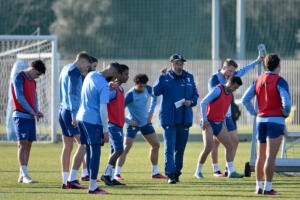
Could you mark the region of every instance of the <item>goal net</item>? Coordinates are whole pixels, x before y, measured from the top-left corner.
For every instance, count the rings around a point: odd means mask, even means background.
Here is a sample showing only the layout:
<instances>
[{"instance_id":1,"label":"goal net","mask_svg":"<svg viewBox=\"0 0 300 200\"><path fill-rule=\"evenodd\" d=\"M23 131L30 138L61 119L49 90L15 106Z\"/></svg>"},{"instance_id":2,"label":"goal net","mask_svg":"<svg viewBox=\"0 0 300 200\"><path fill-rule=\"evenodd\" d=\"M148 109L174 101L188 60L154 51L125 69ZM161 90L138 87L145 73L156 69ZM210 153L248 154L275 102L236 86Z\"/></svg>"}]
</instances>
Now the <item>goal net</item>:
<instances>
[{"instance_id":1,"label":"goal net","mask_svg":"<svg viewBox=\"0 0 300 200\"><path fill-rule=\"evenodd\" d=\"M15 130L12 123L12 97L10 89L11 81L15 74L30 66L31 62L40 58L45 64L47 69L45 74L36 80L37 85L37 89L39 109L44 115L44 118L36 124L37 141L41 141L56 142L57 138L56 136L57 124L58 94L58 75L59 71L57 53L57 40L56 36L0 36L0 79L1 83L0 88L0 141L12 141L16 140Z\"/></svg>"}]
</instances>

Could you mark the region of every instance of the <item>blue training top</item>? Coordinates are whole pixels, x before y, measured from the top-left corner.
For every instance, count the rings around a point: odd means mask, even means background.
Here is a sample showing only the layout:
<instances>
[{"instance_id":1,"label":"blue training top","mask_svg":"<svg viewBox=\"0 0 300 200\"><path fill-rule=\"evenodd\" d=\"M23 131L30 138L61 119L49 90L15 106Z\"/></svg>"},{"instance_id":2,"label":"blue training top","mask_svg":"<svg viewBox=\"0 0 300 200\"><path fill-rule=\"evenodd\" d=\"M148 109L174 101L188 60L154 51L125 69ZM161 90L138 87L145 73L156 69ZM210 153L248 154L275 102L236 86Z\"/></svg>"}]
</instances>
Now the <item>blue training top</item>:
<instances>
[{"instance_id":1,"label":"blue training top","mask_svg":"<svg viewBox=\"0 0 300 200\"><path fill-rule=\"evenodd\" d=\"M100 115L100 105L103 104L108 104L109 102L109 88L108 83L101 73L93 71L95 72L93 72L88 73L88 74L85 78L82 88L81 97L81 103L76 119L82 121L92 124L102 125L102 121Z\"/></svg>"},{"instance_id":2,"label":"blue training top","mask_svg":"<svg viewBox=\"0 0 300 200\"><path fill-rule=\"evenodd\" d=\"M79 70L76 66L75 64L68 64L62 69L59 80L60 88L60 102L61 108L68 110L70 110L72 114L72 117L76 117L80 104L80 95L83 81Z\"/></svg>"},{"instance_id":3,"label":"blue training top","mask_svg":"<svg viewBox=\"0 0 300 200\"><path fill-rule=\"evenodd\" d=\"M149 116L149 113L154 113L155 107L157 103L157 97L153 94L151 86L147 85L145 90L141 93L137 93L132 87L127 93L125 97L125 107L127 107L129 111L129 115L125 118L126 123L130 123L131 119L133 119L138 122L138 127L141 127L147 124L147 120ZM149 111L148 110L148 100L151 95L152 99Z\"/></svg>"}]
</instances>

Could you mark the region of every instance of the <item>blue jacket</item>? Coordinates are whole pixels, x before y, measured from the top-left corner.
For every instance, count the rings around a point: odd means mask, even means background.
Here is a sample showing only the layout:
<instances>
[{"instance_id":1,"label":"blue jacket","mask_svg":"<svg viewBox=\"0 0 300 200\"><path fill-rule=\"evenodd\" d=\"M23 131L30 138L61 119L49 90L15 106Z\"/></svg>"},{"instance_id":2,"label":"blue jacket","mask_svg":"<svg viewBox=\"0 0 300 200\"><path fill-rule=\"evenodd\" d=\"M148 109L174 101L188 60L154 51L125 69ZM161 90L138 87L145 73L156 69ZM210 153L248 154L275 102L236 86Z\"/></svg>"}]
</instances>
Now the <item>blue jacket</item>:
<instances>
[{"instance_id":1,"label":"blue jacket","mask_svg":"<svg viewBox=\"0 0 300 200\"><path fill-rule=\"evenodd\" d=\"M177 76L172 70L168 70L166 75L159 75L158 79L153 87L155 96L163 95L162 96L159 114L160 124L163 126L173 126L176 124L182 124L186 126L192 126L193 122L193 116L192 107L197 105L197 101L199 96L195 84L193 75L189 73L184 70L183 71L181 76ZM174 103L184 98L186 100L193 101L190 107L181 106L180 108L176 108Z\"/></svg>"}]
</instances>

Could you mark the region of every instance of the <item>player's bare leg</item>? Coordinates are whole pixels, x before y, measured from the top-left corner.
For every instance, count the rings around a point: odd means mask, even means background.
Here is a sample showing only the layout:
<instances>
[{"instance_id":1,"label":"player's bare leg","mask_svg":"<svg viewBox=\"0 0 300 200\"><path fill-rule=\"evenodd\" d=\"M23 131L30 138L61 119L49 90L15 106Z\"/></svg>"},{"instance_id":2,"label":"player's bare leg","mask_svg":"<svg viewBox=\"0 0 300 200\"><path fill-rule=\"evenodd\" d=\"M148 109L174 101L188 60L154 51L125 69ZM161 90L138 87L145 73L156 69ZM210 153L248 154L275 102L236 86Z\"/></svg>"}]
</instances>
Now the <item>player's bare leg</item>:
<instances>
[{"instance_id":1,"label":"player's bare leg","mask_svg":"<svg viewBox=\"0 0 300 200\"><path fill-rule=\"evenodd\" d=\"M221 132L217 135L217 138L220 143L225 147L226 151L225 150L226 160L228 162L232 162L234 159L234 150L232 142L230 137L225 126L223 125Z\"/></svg>"},{"instance_id":2,"label":"player's bare leg","mask_svg":"<svg viewBox=\"0 0 300 200\"><path fill-rule=\"evenodd\" d=\"M152 164L153 165L157 165L158 163L158 156L160 145L158 137L156 133L152 133L152 134L145 135L143 136L145 140L149 143L151 147L150 150L150 160Z\"/></svg>"},{"instance_id":3,"label":"player's bare leg","mask_svg":"<svg viewBox=\"0 0 300 200\"><path fill-rule=\"evenodd\" d=\"M73 148L73 137L62 136L63 144L63 148L61 156L62 170L64 172L69 172L70 160L71 153Z\"/></svg>"},{"instance_id":4,"label":"player's bare leg","mask_svg":"<svg viewBox=\"0 0 300 200\"><path fill-rule=\"evenodd\" d=\"M202 169L203 165L205 162L208 156L213 148L213 131L211 127L212 126L208 126L205 130L202 130L203 140L204 149L203 150L200 154L199 156L197 169L194 176L197 178L204 178L202 174Z\"/></svg>"},{"instance_id":5,"label":"player's bare leg","mask_svg":"<svg viewBox=\"0 0 300 200\"><path fill-rule=\"evenodd\" d=\"M231 139L233 146L234 153L234 157L235 157L239 143L239 140L237 136L237 130L235 130L228 132L228 133Z\"/></svg>"},{"instance_id":6,"label":"player's bare leg","mask_svg":"<svg viewBox=\"0 0 300 200\"><path fill-rule=\"evenodd\" d=\"M77 180L77 173L84 158L85 152L85 146L83 145L81 145L80 140L79 134L77 134L73 136L78 146L77 145L77 149L73 157L72 165L72 169L68 180L70 182Z\"/></svg>"},{"instance_id":7,"label":"player's bare leg","mask_svg":"<svg viewBox=\"0 0 300 200\"><path fill-rule=\"evenodd\" d=\"M213 140L214 144L211 152L211 157L213 166L214 176L215 176L219 177L224 176L221 172L218 165L218 152L219 144L220 144L216 137L214 135Z\"/></svg>"},{"instance_id":8,"label":"player's bare leg","mask_svg":"<svg viewBox=\"0 0 300 200\"><path fill-rule=\"evenodd\" d=\"M275 166L275 162L276 156L278 152L282 139L282 135L276 138L267 138L266 157L264 168L265 182L265 186L264 190L267 191L271 191L272 189L272 182Z\"/></svg>"},{"instance_id":9,"label":"player's bare leg","mask_svg":"<svg viewBox=\"0 0 300 200\"><path fill-rule=\"evenodd\" d=\"M126 158L126 157L130 150L133 144L134 140L134 139L129 137L125 137L124 144L124 150L119 158L117 162L117 166L123 167L122 166L124 165Z\"/></svg>"},{"instance_id":10,"label":"player's bare leg","mask_svg":"<svg viewBox=\"0 0 300 200\"><path fill-rule=\"evenodd\" d=\"M264 175L264 168L266 156L266 143L262 143L258 142L257 145L257 157L255 166L256 182L256 193L258 194L262 194L262 190L263 186L262 183Z\"/></svg>"},{"instance_id":11,"label":"player's bare leg","mask_svg":"<svg viewBox=\"0 0 300 200\"><path fill-rule=\"evenodd\" d=\"M18 143L18 159L20 167L20 174L18 180L18 182L29 183L36 183L38 182L33 180L29 177L27 169L30 153L32 142L33 141L21 140Z\"/></svg>"},{"instance_id":12,"label":"player's bare leg","mask_svg":"<svg viewBox=\"0 0 300 200\"><path fill-rule=\"evenodd\" d=\"M89 181L90 179L86 163L86 153L85 155L82 162L82 169L81 180L84 181Z\"/></svg>"},{"instance_id":13,"label":"player's bare leg","mask_svg":"<svg viewBox=\"0 0 300 200\"><path fill-rule=\"evenodd\" d=\"M18 159L20 166L25 165L27 166L27 145L28 141L26 140L20 140L18 143Z\"/></svg>"},{"instance_id":14,"label":"player's bare leg","mask_svg":"<svg viewBox=\"0 0 300 200\"><path fill-rule=\"evenodd\" d=\"M113 152L110 157L109 161L109 165L110 164L115 167L116 164L119 157L122 155L123 151L124 150L120 150Z\"/></svg>"},{"instance_id":15,"label":"player's bare leg","mask_svg":"<svg viewBox=\"0 0 300 200\"><path fill-rule=\"evenodd\" d=\"M67 181L69 176L69 172L70 158L73 147L73 137L68 137L63 135L62 138L63 143L63 147L61 155L61 165L62 169L63 185L62 187L65 188L63 187L67 188Z\"/></svg>"},{"instance_id":16,"label":"player's bare leg","mask_svg":"<svg viewBox=\"0 0 300 200\"><path fill-rule=\"evenodd\" d=\"M119 157L122 155L123 151L124 150L118 150L113 152L112 152L109 158L109 161L107 166L105 170L103 175L101 176L101 180L104 181L105 184L109 186L118 185L126 185L122 183L117 180L122 180L122 179L119 174L115 176L115 169L116 163Z\"/></svg>"},{"instance_id":17,"label":"player's bare leg","mask_svg":"<svg viewBox=\"0 0 300 200\"><path fill-rule=\"evenodd\" d=\"M228 175L229 178L242 178L243 176L242 174L238 174L234 169L233 163L235 152L235 151L232 140L230 136L227 131L227 128L223 125L221 132L217 135L217 140L218 138L219 142L223 144L226 150L226 161L227 161L226 165L228 169L229 174Z\"/></svg>"},{"instance_id":18,"label":"player's bare leg","mask_svg":"<svg viewBox=\"0 0 300 200\"><path fill-rule=\"evenodd\" d=\"M116 170L115 175L118 176L118 180L124 180L120 175L122 166L124 165L127 155L129 152L133 144L134 140L134 138L129 137L125 137L124 142L124 150L121 155L118 159L116 165L117 166Z\"/></svg>"},{"instance_id":19,"label":"player's bare leg","mask_svg":"<svg viewBox=\"0 0 300 200\"><path fill-rule=\"evenodd\" d=\"M77 143L77 149L74 155L73 160L72 169L78 170L79 169L81 164L83 161L85 154L85 146L80 143L80 140L79 135L75 135L74 138Z\"/></svg>"},{"instance_id":20,"label":"player's bare leg","mask_svg":"<svg viewBox=\"0 0 300 200\"><path fill-rule=\"evenodd\" d=\"M151 146L149 156L150 156L150 160L152 164L152 178L160 178L165 179L166 177L160 174L158 168L158 160L160 144L157 134L154 132L155 133L144 135L143 136L144 138L150 145Z\"/></svg>"}]
</instances>

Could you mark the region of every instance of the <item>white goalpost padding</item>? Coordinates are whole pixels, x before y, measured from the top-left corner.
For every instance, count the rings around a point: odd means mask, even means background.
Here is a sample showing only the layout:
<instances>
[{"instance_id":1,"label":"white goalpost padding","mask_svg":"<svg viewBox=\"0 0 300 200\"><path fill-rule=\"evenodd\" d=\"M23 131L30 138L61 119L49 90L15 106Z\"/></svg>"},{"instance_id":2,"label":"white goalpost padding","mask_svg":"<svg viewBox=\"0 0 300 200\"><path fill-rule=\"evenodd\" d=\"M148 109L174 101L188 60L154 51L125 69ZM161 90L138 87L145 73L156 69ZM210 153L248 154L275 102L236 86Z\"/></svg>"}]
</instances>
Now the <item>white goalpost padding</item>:
<instances>
[{"instance_id":1,"label":"white goalpost padding","mask_svg":"<svg viewBox=\"0 0 300 200\"><path fill-rule=\"evenodd\" d=\"M1 83L0 94L0 140L5 141L8 139L8 133L7 129L8 120L7 118L10 111L9 97L10 97L9 91L10 87L10 74L18 72L12 71L14 64L18 61L26 62L30 65L31 62L37 59L41 59L46 65L46 74L40 77L37 81L37 88L39 109L44 115L44 119L36 123L37 127L37 140L40 141L57 142L57 136L58 113L59 99L59 87L58 83L59 71L59 59L57 47L57 37L53 36L17 35L0 35L0 77Z\"/></svg>"}]
</instances>

